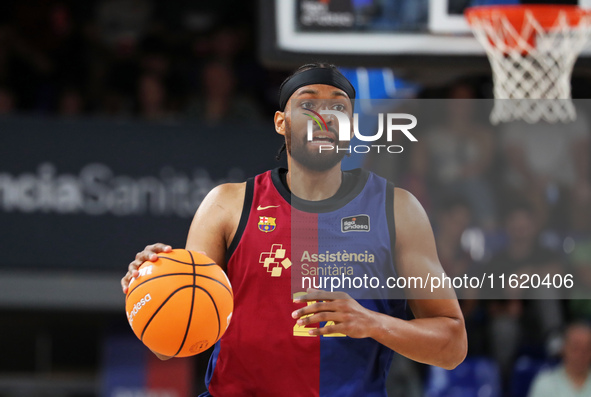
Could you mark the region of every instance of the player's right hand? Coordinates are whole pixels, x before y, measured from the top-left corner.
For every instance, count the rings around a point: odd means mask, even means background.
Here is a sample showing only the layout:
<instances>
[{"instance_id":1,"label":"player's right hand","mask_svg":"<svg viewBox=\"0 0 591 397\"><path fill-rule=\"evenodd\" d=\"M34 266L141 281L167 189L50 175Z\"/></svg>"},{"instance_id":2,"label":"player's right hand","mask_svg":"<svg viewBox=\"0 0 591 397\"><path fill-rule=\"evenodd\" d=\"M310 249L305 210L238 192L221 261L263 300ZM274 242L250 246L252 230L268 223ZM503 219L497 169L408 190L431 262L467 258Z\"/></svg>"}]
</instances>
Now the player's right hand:
<instances>
[{"instance_id":1,"label":"player's right hand","mask_svg":"<svg viewBox=\"0 0 591 397\"><path fill-rule=\"evenodd\" d=\"M139 275L138 269L144 262L149 261L155 262L158 259L157 254L161 252L172 252L172 247L168 245L160 243L156 243L151 245L146 246L143 251L137 253L135 259L130 263L128 267L128 271L125 276L121 279L121 283L122 289L124 294L127 294L129 284L132 278L137 278Z\"/></svg>"}]
</instances>

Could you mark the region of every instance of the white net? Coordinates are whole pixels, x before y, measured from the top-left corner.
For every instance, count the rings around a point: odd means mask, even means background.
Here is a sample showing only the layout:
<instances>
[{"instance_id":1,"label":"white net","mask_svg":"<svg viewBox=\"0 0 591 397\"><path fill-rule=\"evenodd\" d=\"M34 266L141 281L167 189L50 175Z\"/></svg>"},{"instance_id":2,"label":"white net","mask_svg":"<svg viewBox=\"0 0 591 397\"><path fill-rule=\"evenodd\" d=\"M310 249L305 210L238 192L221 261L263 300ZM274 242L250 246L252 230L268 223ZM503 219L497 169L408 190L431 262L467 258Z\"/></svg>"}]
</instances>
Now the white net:
<instances>
[{"instance_id":1,"label":"white net","mask_svg":"<svg viewBox=\"0 0 591 397\"><path fill-rule=\"evenodd\" d=\"M533 123L543 120L553 123L558 121L567 122L576 120L576 112L571 100L571 75L575 62L591 33L591 16L583 11L575 24L567 11L559 11L551 27L544 28L531 10L524 9L523 22L520 29L515 27L504 13L500 10L484 14L473 14L468 17L475 36L485 49L492 67L493 73L495 103L490 118L493 124L515 120L523 120Z\"/></svg>"}]
</instances>

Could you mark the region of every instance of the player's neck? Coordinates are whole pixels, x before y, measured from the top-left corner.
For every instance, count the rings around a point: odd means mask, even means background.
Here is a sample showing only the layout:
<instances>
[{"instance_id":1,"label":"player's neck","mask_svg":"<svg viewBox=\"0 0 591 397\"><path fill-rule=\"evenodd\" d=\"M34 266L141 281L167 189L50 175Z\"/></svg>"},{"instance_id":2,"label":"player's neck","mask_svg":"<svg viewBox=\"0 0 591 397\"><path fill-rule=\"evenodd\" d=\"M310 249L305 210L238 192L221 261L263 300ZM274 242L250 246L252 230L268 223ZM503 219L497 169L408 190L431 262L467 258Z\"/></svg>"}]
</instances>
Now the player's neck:
<instances>
[{"instance_id":1,"label":"player's neck","mask_svg":"<svg viewBox=\"0 0 591 397\"><path fill-rule=\"evenodd\" d=\"M342 173L339 163L329 170L323 171L314 171L309 169L294 161L290 161L289 164L287 178L287 184L293 195L304 200L317 201L327 199L335 195L342 183Z\"/></svg>"}]
</instances>

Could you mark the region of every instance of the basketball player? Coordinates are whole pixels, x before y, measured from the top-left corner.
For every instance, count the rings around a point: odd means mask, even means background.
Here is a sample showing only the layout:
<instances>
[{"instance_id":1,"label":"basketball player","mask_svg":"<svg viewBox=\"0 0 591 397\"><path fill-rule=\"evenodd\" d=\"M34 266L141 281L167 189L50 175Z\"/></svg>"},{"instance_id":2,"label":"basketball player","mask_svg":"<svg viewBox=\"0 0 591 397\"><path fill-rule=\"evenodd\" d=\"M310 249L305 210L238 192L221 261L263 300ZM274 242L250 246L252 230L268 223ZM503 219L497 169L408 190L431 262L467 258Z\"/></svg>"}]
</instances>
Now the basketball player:
<instances>
[{"instance_id":1,"label":"basketball player","mask_svg":"<svg viewBox=\"0 0 591 397\"><path fill-rule=\"evenodd\" d=\"M411 194L364 170L341 172L342 151L318 152L319 144L336 141L336 120L326 116L328 131L315 130L313 142L307 142L305 113L319 100L329 101L335 109L352 115L355 90L347 79L332 65L312 64L300 68L281 85L280 108L274 118L276 132L285 137L289 170L274 169L243 183L219 185L209 193L197 211L189 231L186 249L204 252L225 270L233 286L235 304L231 324L213 352L206 375L207 396L386 396L385 381L394 351L416 361L451 369L463 361L467 348L464 320L453 290L446 290L436 299L408 299L415 319L404 320L406 301L395 299L352 299L346 292L328 292L310 289L294 301L291 291L291 265L319 253L360 253L347 266L369 268L363 258L372 255L376 263L385 264L401 277L442 274L429 221L422 207ZM145 261L156 261L158 252L169 252L172 247L159 243L145 247L130 264L122 283L123 292L127 291L129 280L138 275L137 268ZM371 225L368 231L343 233L343 220L353 219L361 225ZM306 231L303 236L291 235L299 228ZM298 246L300 236L305 248ZM162 359L170 358L157 354Z\"/></svg>"}]
</instances>

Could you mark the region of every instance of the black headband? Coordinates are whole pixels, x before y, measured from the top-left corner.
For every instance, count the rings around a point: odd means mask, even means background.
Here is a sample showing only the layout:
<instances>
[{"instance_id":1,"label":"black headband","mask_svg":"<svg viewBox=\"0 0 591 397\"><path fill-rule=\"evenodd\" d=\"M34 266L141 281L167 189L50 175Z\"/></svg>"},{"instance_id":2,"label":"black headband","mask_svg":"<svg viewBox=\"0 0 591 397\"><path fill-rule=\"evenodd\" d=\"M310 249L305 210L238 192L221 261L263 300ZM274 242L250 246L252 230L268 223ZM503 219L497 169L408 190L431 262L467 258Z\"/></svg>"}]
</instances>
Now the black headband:
<instances>
[{"instance_id":1,"label":"black headband","mask_svg":"<svg viewBox=\"0 0 591 397\"><path fill-rule=\"evenodd\" d=\"M284 111L288 100L292 96L295 91L304 86L315 84L323 84L333 86L342 90L347 94L350 100L354 100L356 95L355 89L349 81L339 72L330 68L314 68L296 74L284 84L280 92L279 104L281 111Z\"/></svg>"}]
</instances>

